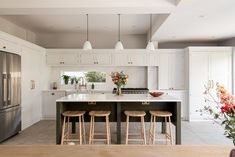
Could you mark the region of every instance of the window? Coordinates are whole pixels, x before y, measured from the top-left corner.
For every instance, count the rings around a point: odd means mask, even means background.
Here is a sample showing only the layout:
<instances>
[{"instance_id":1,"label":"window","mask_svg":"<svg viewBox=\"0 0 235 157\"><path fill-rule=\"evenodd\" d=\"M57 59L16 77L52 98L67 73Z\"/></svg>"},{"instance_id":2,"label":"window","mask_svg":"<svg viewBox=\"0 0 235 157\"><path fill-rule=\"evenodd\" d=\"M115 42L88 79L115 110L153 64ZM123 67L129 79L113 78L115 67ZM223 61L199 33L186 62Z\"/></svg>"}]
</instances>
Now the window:
<instances>
[{"instance_id":1,"label":"window","mask_svg":"<svg viewBox=\"0 0 235 157\"><path fill-rule=\"evenodd\" d=\"M63 75L68 75L70 77L70 81L69 81L71 84L71 78L77 78L79 82L79 83L83 80L84 80L88 83L105 83L106 81L106 74L105 72L91 71L64 71L61 73L61 77ZM63 79L61 79L61 83L63 84L64 83Z\"/></svg>"}]
</instances>

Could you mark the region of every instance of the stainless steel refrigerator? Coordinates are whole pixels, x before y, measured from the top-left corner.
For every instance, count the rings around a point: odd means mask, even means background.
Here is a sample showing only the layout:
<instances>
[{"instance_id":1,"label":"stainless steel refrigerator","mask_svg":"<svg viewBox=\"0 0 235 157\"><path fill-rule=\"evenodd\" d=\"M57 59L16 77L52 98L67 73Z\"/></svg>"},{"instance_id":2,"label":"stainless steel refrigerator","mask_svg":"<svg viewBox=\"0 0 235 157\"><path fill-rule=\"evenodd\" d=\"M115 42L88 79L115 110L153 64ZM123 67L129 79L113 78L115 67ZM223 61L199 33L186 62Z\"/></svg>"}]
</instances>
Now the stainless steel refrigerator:
<instances>
[{"instance_id":1,"label":"stainless steel refrigerator","mask_svg":"<svg viewBox=\"0 0 235 157\"><path fill-rule=\"evenodd\" d=\"M14 135L18 133L21 129L21 58L19 55L6 52L0 51L0 142L1 142Z\"/></svg>"}]
</instances>

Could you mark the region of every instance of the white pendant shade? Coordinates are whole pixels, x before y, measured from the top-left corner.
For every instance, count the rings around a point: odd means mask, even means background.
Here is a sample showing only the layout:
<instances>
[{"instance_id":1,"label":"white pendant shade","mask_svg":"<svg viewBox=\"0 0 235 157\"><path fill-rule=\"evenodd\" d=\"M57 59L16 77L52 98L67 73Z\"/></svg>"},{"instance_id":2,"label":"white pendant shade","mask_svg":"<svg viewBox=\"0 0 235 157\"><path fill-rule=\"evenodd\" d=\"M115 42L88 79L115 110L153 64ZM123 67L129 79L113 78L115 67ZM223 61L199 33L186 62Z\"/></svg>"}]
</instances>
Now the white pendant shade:
<instances>
[{"instance_id":1,"label":"white pendant shade","mask_svg":"<svg viewBox=\"0 0 235 157\"><path fill-rule=\"evenodd\" d=\"M146 49L151 51L155 50L155 47L153 42L151 41L149 41L146 47Z\"/></svg>"},{"instance_id":2,"label":"white pendant shade","mask_svg":"<svg viewBox=\"0 0 235 157\"><path fill-rule=\"evenodd\" d=\"M83 46L83 50L91 50L92 48L90 41L88 39L88 23L89 25L88 21L89 23L88 18L88 14L86 14L87 18L87 39L84 44Z\"/></svg>"},{"instance_id":3,"label":"white pendant shade","mask_svg":"<svg viewBox=\"0 0 235 157\"><path fill-rule=\"evenodd\" d=\"M124 49L123 45L121 41L118 41L115 46L115 50L123 50Z\"/></svg>"},{"instance_id":4,"label":"white pendant shade","mask_svg":"<svg viewBox=\"0 0 235 157\"><path fill-rule=\"evenodd\" d=\"M83 50L91 50L92 48L90 41L86 41L83 46Z\"/></svg>"}]
</instances>

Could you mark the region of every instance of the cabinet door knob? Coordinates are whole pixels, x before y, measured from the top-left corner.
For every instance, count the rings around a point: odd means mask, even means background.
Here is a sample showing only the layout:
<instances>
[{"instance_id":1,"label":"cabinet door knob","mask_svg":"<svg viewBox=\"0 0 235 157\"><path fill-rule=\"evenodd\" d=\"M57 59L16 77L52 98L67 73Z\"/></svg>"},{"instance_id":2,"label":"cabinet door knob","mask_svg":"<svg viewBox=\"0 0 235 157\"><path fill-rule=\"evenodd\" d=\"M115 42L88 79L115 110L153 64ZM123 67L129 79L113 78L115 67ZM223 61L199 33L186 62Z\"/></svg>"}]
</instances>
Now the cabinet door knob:
<instances>
[{"instance_id":1,"label":"cabinet door knob","mask_svg":"<svg viewBox=\"0 0 235 157\"><path fill-rule=\"evenodd\" d=\"M3 46L3 49L6 49L6 46Z\"/></svg>"},{"instance_id":2,"label":"cabinet door knob","mask_svg":"<svg viewBox=\"0 0 235 157\"><path fill-rule=\"evenodd\" d=\"M55 93L51 93L51 95L55 95Z\"/></svg>"}]
</instances>

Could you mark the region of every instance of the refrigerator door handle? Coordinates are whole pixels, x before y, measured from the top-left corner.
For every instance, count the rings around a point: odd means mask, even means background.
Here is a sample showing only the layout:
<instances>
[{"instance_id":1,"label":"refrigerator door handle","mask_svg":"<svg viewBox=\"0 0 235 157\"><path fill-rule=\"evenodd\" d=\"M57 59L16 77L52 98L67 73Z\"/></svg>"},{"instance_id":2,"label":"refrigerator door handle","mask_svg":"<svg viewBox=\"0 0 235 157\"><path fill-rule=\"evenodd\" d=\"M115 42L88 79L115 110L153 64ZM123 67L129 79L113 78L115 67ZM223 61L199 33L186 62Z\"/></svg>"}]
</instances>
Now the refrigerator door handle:
<instances>
[{"instance_id":1,"label":"refrigerator door handle","mask_svg":"<svg viewBox=\"0 0 235 157\"><path fill-rule=\"evenodd\" d=\"M8 99L7 97L8 105L12 104L11 103L11 74L8 74L7 81L8 79L8 85L7 89L8 91L8 95L7 93L8 97L7 95Z\"/></svg>"},{"instance_id":2,"label":"refrigerator door handle","mask_svg":"<svg viewBox=\"0 0 235 157\"><path fill-rule=\"evenodd\" d=\"M2 79L3 83L3 101L4 105L2 106L5 106L7 101L7 76L6 78L7 75L6 74L2 74L3 80Z\"/></svg>"}]
</instances>

